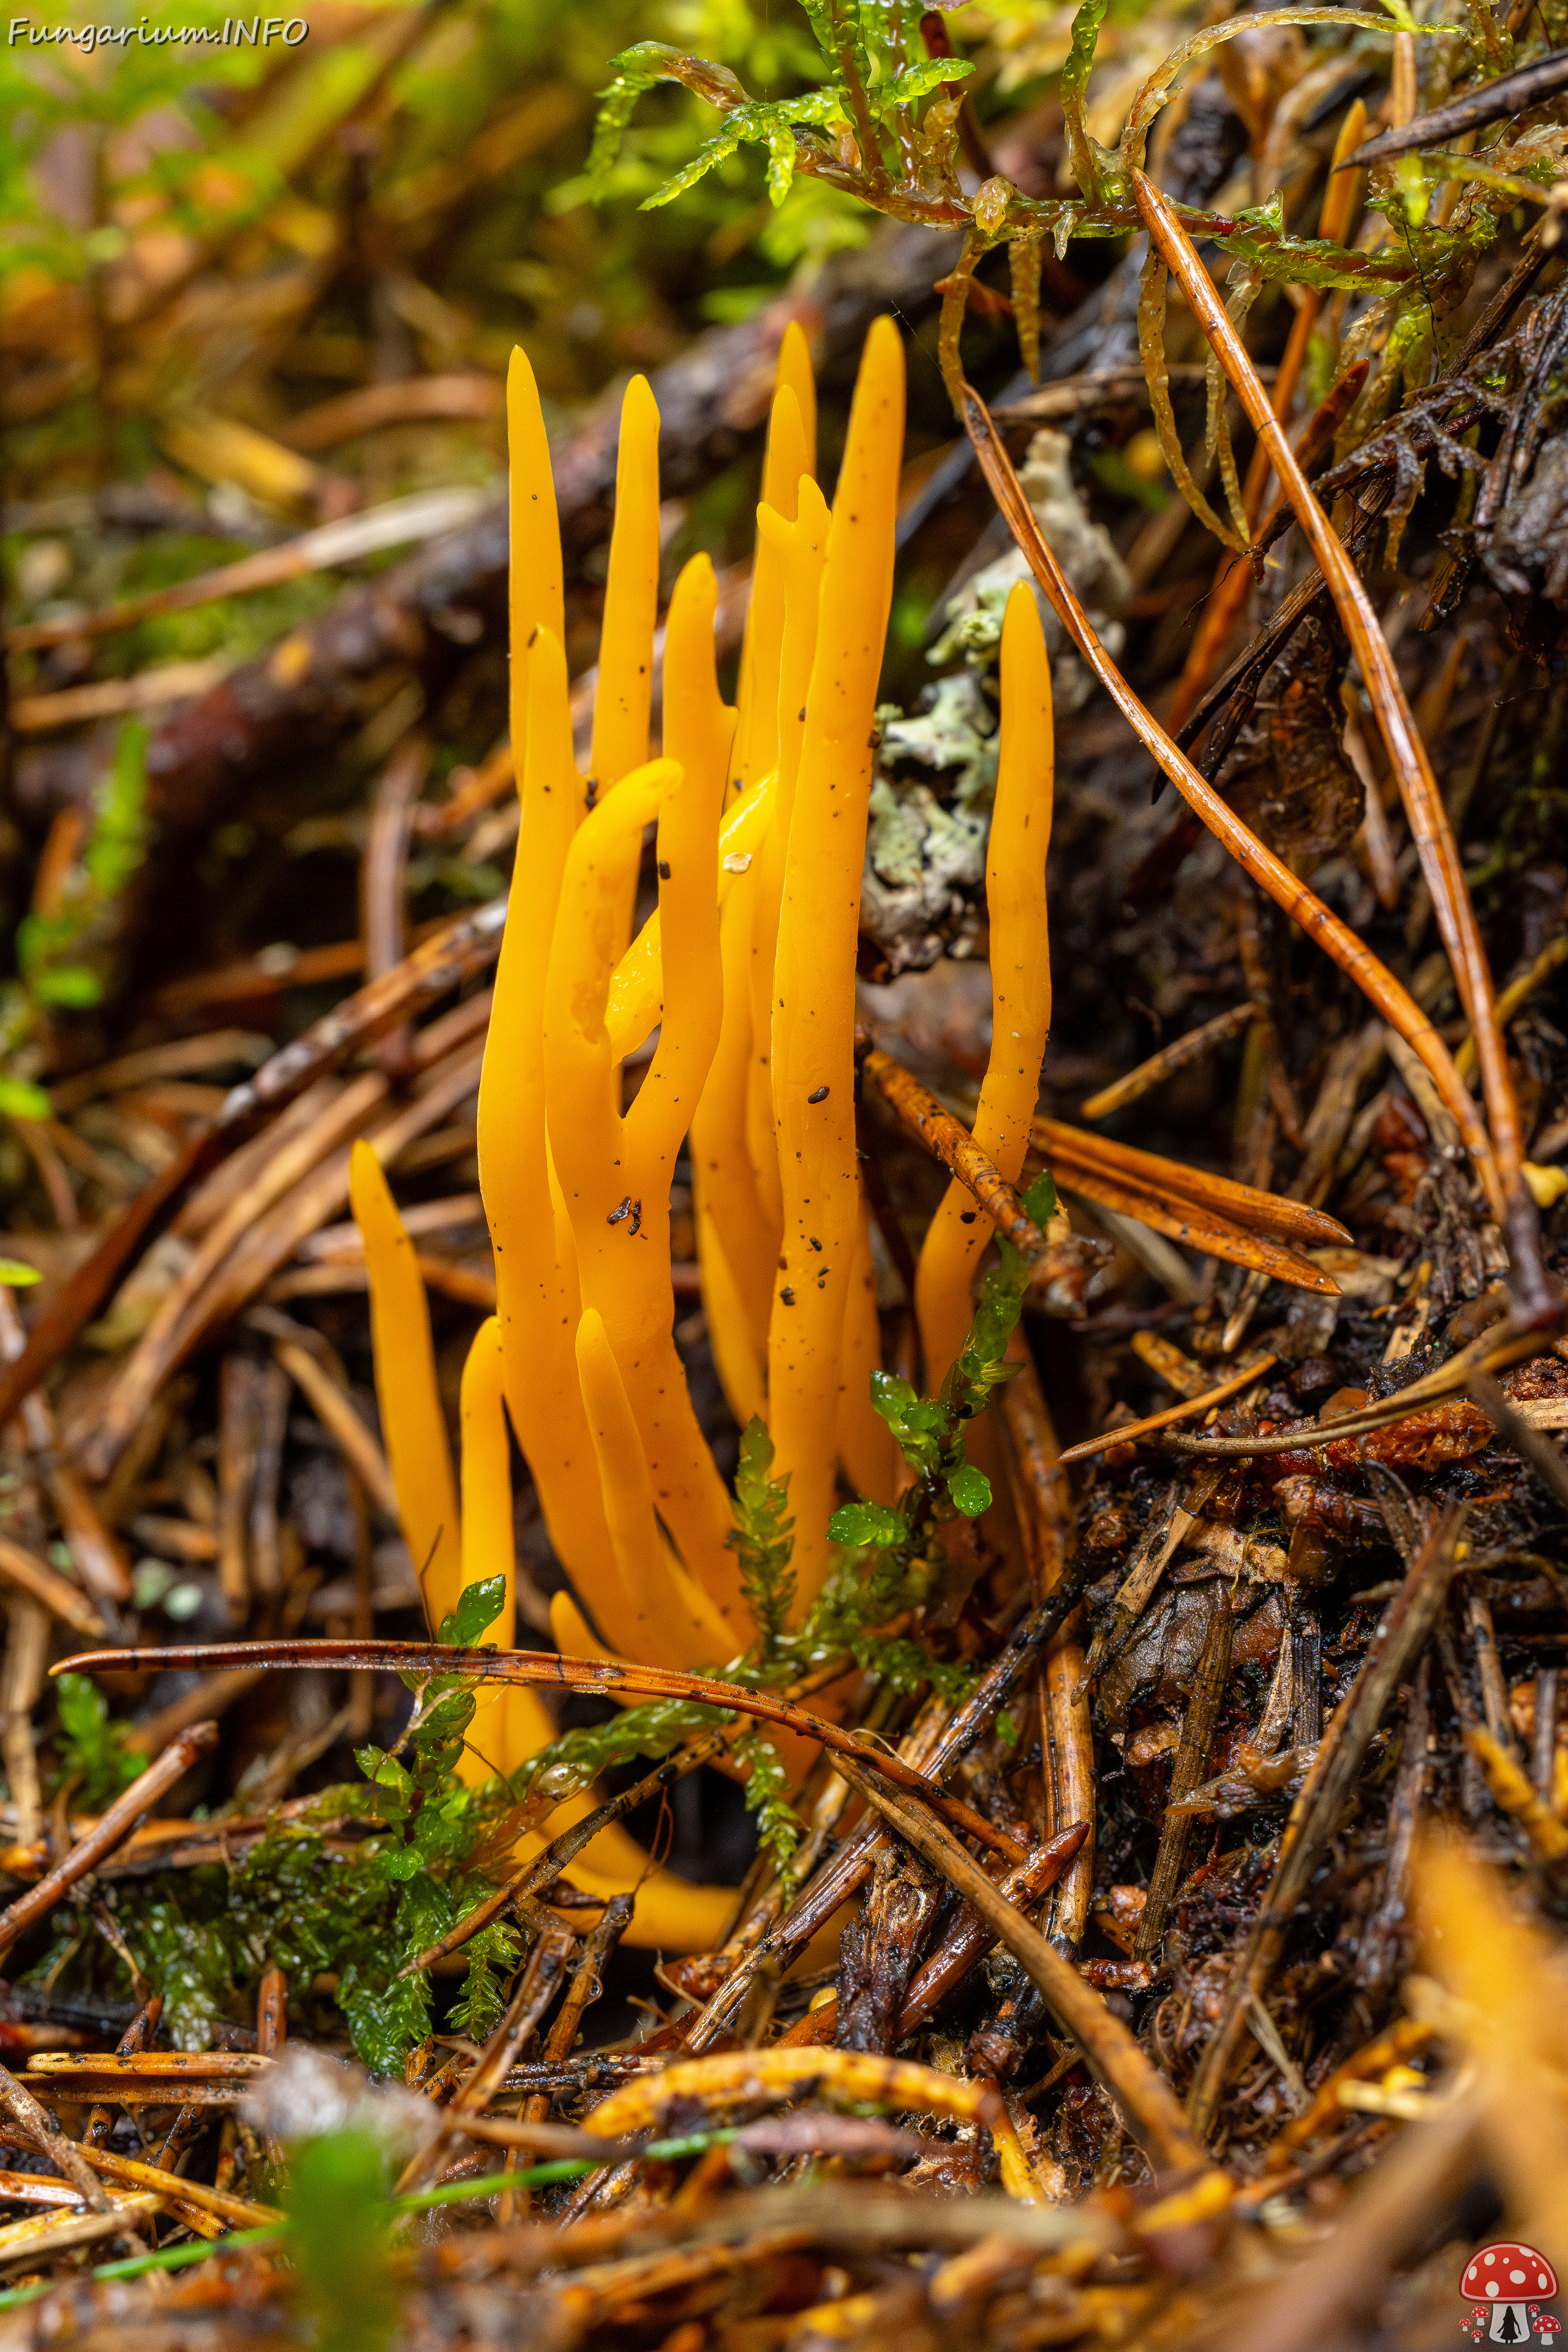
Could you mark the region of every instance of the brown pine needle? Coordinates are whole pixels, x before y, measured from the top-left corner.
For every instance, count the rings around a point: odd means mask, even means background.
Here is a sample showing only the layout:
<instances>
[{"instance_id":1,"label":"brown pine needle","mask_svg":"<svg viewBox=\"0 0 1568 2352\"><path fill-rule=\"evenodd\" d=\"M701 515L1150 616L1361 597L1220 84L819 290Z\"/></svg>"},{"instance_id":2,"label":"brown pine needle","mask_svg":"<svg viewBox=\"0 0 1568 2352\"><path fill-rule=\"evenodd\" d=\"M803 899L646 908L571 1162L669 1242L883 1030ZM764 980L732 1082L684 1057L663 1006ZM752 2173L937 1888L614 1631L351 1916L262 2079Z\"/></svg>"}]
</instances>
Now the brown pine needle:
<instances>
[{"instance_id":1,"label":"brown pine needle","mask_svg":"<svg viewBox=\"0 0 1568 2352\"><path fill-rule=\"evenodd\" d=\"M1505 1028L1539 986L1568 958L1568 930L1551 940L1522 974L1509 984L1496 1000L1499 1023ZM1477 1050L1473 1035L1463 1039L1455 1053L1456 1065L1468 1081L1477 1065Z\"/></svg>"},{"instance_id":2,"label":"brown pine needle","mask_svg":"<svg viewBox=\"0 0 1568 2352\"><path fill-rule=\"evenodd\" d=\"M1179 1199L1242 1228L1321 1246L1350 1244L1352 1236L1342 1224L1321 1211L1293 1200L1050 1119L1037 1118L1031 1131L1037 1148L1055 1164L1057 1159L1102 1170L1122 1181Z\"/></svg>"},{"instance_id":3,"label":"brown pine needle","mask_svg":"<svg viewBox=\"0 0 1568 2352\"><path fill-rule=\"evenodd\" d=\"M1164 1198L1148 1188L1112 1178L1089 1160L1071 1161L1053 1161L1053 1171L1063 1188L1151 1227L1199 1254L1216 1256L1286 1284L1328 1296L1338 1295L1339 1286L1330 1276L1293 1251L1251 1234L1213 1212L1205 1212L1177 1196Z\"/></svg>"},{"instance_id":4,"label":"brown pine needle","mask_svg":"<svg viewBox=\"0 0 1568 2352\"><path fill-rule=\"evenodd\" d=\"M1016 1193L963 1126L907 1068L879 1048L870 1047L859 1059L861 1079L874 1087L912 1138L936 1157L969 1189L977 1204L1031 1266L1047 1256L1051 1245L1027 1213Z\"/></svg>"},{"instance_id":5,"label":"brown pine needle","mask_svg":"<svg viewBox=\"0 0 1568 2352\"><path fill-rule=\"evenodd\" d=\"M1426 1065L1468 1150L1495 1216L1503 1218L1506 1196L1485 1126L1438 1033L1405 988L1350 928L1263 844L1191 763L1127 682L1103 646L1047 543L981 396L965 383L962 396L965 424L990 487L1017 543L1087 666L1118 706L1143 744L1199 817L1289 917L1343 970Z\"/></svg>"},{"instance_id":6,"label":"brown pine needle","mask_svg":"<svg viewBox=\"0 0 1568 2352\"><path fill-rule=\"evenodd\" d=\"M1176 1435L1167 1441L1174 1451L1211 1456L1267 1454L1312 1449L1375 1432L1466 1392L1479 1370L1488 1373L1511 1366L1540 1352L1543 1342L1535 1334L1516 1335L1497 1347L1489 1331L1442 1365L1391 1397L1363 1410L1336 1416L1331 1420L1264 1436ZM1130 1433L1118 1430L1114 1440Z\"/></svg>"},{"instance_id":7,"label":"brown pine needle","mask_svg":"<svg viewBox=\"0 0 1568 2352\"><path fill-rule=\"evenodd\" d=\"M1133 1102L1172 1076L1246 1029L1255 1015L1251 1001L1233 1007L1175 1040L1082 1103L1079 1115L1086 1119L1105 1118Z\"/></svg>"},{"instance_id":8,"label":"brown pine needle","mask_svg":"<svg viewBox=\"0 0 1568 2352\"><path fill-rule=\"evenodd\" d=\"M1274 1355L1266 1355L1248 1363L1220 1384L1142 1420L1115 1426L1098 1437L1083 1441L1065 1450L1058 1458L1062 1465L1094 1457L1112 1446L1133 1442L1177 1423L1201 1416L1224 1402L1273 1367L1278 1360Z\"/></svg>"},{"instance_id":9,"label":"brown pine needle","mask_svg":"<svg viewBox=\"0 0 1568 2352\"><path fill-rule=\"evenodd\" d=\"M974 1837L1017 1864L1026 1851L992 1822L892 1754L868 1749L865 1740L770 1692L744 1688L714 1678L677 1670L525 1651L479 1652L449 1645L352 1639L344 1641L258 1642L151 1650L97 1651L51 1667L51 1675L62 1672L136 1672L154 1660L162 1667L179 1660L198 1672L237 1667L283 1669L384 1668L399 1673L465 1673L477 1682L520 1683L648 1697L679 1697L778 1724L843 1756L872 1757L880 1771L914 1793L965 1835ZM0 1917L0 1937L14 1914L34 1909L58 1872ZM102 1820L98 1837L157 1769L153 1767ZM96 1857L96 1851L73 1874L79 1876ZM87 1852L87 1840L70 1858Z\"/></svg>"},{"instance_id":10,"label":"brown pine needle","mask_svg":"<svg viewBox=\"0 0 1568 2352\"><path fill-rule=\"evenodd\" d=\"M1210 597L1201 618L1166 719L1170 730L1177 734L1203 695L1240 615L1254 581L1250 565L1241 557L1222 556ZM1322 289L1306 288L1272 386L1272 407L1282 426L1288 423L1297 384L1325 298ZM1355 362L1334 385L1304 430L1298 449L1298 461L1305 470L1333 437L1370 372L1369 360ZM1321 207L1318 236L1327 242L1343 245L1358 186L1356 174L1331 177ZM1268 448L1259 437L1248 470L1242 498L1250 530L1255 529L1271 469ZM1367 121L1364 102L1357 99L1348 111L1336 143L1331 173L1360 140ZM1260 544L1285 502L1277 496L1268 513Z\"/></svg>"},{"instance_id":11,"label":"brown pine needle","mask_svg":"<svg viewBox=\"0 0 1568 2352\"><path fill-rule=\"evenodd\" d=\"M1144 174L1132 173L1139 211L1265 446L1330 589L1362 671L1394 773L1454 976L1475 1036L1513 1272L1516 1317L1529 1327L1556 1321L1563 1303L1542 1260L1536 1211L1522 1177L1523 1137L1484 947L1444 803L1395 666L1360 575L1304 477L1247 354L1173 207Z\"/></svg>"}]
</instances>

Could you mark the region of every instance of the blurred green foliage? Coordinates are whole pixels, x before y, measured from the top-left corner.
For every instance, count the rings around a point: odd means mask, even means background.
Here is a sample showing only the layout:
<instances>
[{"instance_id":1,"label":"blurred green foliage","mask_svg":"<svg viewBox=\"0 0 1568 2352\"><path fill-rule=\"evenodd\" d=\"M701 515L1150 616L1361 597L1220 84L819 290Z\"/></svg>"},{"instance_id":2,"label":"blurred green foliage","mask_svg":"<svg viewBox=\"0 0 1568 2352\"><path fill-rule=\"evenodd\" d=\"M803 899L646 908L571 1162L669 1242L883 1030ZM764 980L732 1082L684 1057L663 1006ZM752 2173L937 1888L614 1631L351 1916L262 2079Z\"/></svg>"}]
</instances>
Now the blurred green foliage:
<instances>
[{"instance_id":1,"label":"blurred green foliage","mask_svg":"<svg viewBox=\"0 0 1568 2352\"><path fill-rule=\"evenodd\" d=\"M387 2258L394 2210L389 2200L395 2165L385 2137L368 2122L351 2119L338 2128L304 2137L292 2147L284 2199L291 2256L299 2281L300 2311L319 2352L381 2352L395 2324L401 2290Z\"/></svg>"},{"instance_id":2,"label":"blurred green foliage","mask_svg":"<svg viewBox=\"0 0 1568 2352\"><path fill-rule=\"evenodd\" d=\"M709 172L694 198L665 214L640 215L639 203L686 165L713 127L710 109L674 87L645 100L615 163L595 188L586 172L595 105L619 51L651 36L704 51L774 103L809 98L818 86L806 15L789 0L595 0L567 12L537 0L426 0L424 6L334 10L328 36L287 48L187 46L0 47L0 297L21 362L47 354L75 368L67 396L39 410L24 395L6 425L15 476L112 461L139 474L154 457L159 415L221 394L224 409L266 422L268 368L284 360L293 399L312 363L352 382L376 331L377 278L393 280L421 362L500 366L512 340L524 341L552 399L588 397L621 367L656 362L704 320L743 317L801 261L862 241L872 223L854 199L815 182L799 185L775 214L752 160L735 155ZM158 255L170 297L136 290L153 240L189 239L184 257ZM180 22L221 27L217 0L193 0ZM185 300L190 287L232 293L237 334L220 303ZM312 278L297 312L284 299L286 278ZM115 5L103 21L133 30L146 20ZM279 332L245 314L279 306ZM76 311L47 297L50 286L83 297ZM302 334L315 352L289 353Z\"/></svg>"}]
</instances>

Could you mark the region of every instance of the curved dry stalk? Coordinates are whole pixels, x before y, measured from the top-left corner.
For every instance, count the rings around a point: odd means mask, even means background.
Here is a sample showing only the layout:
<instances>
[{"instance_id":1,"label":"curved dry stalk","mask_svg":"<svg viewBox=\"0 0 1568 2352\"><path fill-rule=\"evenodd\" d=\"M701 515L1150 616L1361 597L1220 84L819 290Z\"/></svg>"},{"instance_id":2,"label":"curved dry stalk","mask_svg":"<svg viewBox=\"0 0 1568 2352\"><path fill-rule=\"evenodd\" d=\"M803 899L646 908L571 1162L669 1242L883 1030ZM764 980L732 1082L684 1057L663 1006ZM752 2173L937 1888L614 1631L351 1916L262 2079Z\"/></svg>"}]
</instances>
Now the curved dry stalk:
<instances>
[{"instance_id":1,"label":"curved dry stalk","mask_svg":"<svg viewBox=\"0 0 1568 2352\"><path fill-rule=\"evenodd\" d=\"M1168 730L1178 738L1205 692L1252 589L1252 568L1237 557L1227 563L1222 560L1167 713ZM1304 427L1298 445L1298 461L1307 471L1331 443L1364 385L1372 362L1364 356L1344 372ZM1307 289L1275 378L1273 395L1276 413L1285 423L1321 305L1322 289ZM1271 468L1266 446L1258 442L1243 492L1251 531ZM1255 536L1260 548L1266 545L1286 502L1277 497Z\"/></svg>"},{"instance_id":2,"label":"curved dry stalk","mask_svg":"<svg viewBox=\"0 0 1568 2352\"><path fill-rule=\"evenodd\" d=\"M1205 690L1253 588L1253 569L1238 561L1219 566L1165 717L1169 730L1177 736ZM1358 98L1342 123L1316 231L1327 245L1344 245L1360 177L1337 169L1366 129L1366 107ZM1269 395L1281 425L1288 425L1298 383L1326 297L1324 287L1302 287L1300 307L1293 319ZM1308 422L1294 450L1303 474L1310 470L1344 422L1371 371L1371 359L1351 363ZM1261 439L1253 450L1240 499L1246 509L1246 536L1266 544L1285 499L1275 499L1260 532L1257 521L1272 470L1267 446Z\"/></svg>"},{"instance_id":3,"label":"curved dry stalk","mask_svg":"<svg viewBox=\"0 0 1568 2352\"><path fill-rule=\"evenodd\" d=\"M1173 274L1260 437L1317 560L1362 669L1394 771L1447 950L1476 1043L1512 1266L1515 1320L1528 1328L1555 1322L1563 1312L1563 1295L1543 1266L1535 1206L1522 1178L1523 1138L1484 947L1445 805L1395 665L1359 574L1306 479L1243 344L1172 205L1142 173L1133 173L1134 192L1152 242Z\"/></svg>"},{"instance_id":4,"label":"curved dry stalk","mask_svg":"<svg viewBox=\"0 0 1568 2352\"><path fill-rule=\"evenodd\" d=\"M1239 35L1270 27L1323 23L1384 32L1392 29L1388 17L1331 6L1309 6L1235 15L1206 26L1176 47L1137 92L1118 150L1119 160L1135 172L1142 167L1148 130L1186 64L1210 49Z\"/></svg>"},{"instance_id":5,"label":"curved dry stalk","mask_svg":"<svg viewBox=\"0 0 1568 2352\"><path fill-rule=\"evenodd\" d=\"M1364 167L1476 131L1502 117L1525 111L1568 88L1568 52L1558 50L1512 72L1483 83L1446 104L1382 133L1352 152L1344 160L1344 165Z\"/></svg>"},{"instance_id":6,"label":"curved dry stalk","mask_svg":"<svg viewBox=\"0 0 1568 2352\"><path fill-rule=\"evenodd\" d=\"M1217 459L1227 504L1239 545L1251 556L1253 514L1245 499L1235 456L1234 443L1226 415L1223 376L1216 358L1211 351L1206 366L1205 449ZM1240 335L1264 283L1261 273L1253 265L1233 265L1230 278L1233 289L1226 305L1226 314Z\"/></svg>"},{"instance_id":7,"label":"curved dry stalk","mask_svg":"<svg viewBox=\"0 0 1568 2352\"><path fill-rule=\"evenodd\" d=\"M949 390L963 380L960 344L974 269L987 247L972 233L966 236L960 257L942 283L942 302L940 315L938 352L939 365Z\"/></svg>"},{"instance_id":8,"label":"curved dry stalk","mask_svg":"<svg viewBox=\"0 0 1568 2352\"><path fill-rule=\"evenodd\" d=\"M1152 416L1163 456L1180 493L1192 512L1238 559L1247 554L1242 537L1212 509L1188 465L1171 397L1165 345L1166 270L1158 252L1152 243L1141 276L1137 319L1139 346L1148 386Z\"/></svg>"},{"instance_id":9,"label":"curved dry stalk","mask_svg":"<svg viewBox=\"0 0 1568 2352\"><path fill-rule=\"evenodd\" d=\"M1201 820L1292 920L1340 966L1422 1060L1459 1129L1495 1216L1502 1219L1506 1201L1489 1137L1439 1034L1415 1001L1359 937L1261 842L1196 770L1131 688L1103 646L1045 539L983 399L965 383L961 410L982 467L1017 543L1086 664L1121 710L1143 744Z\"/></svg>"},{"instance_id":10,"label":"curved dry stalk","mask_svg":"<svg viewBox=\"0 0 1568 2352\"><path fill-rule=\"evenodd\" d=\"M479 1682L520 1684L643 1697L677 1698L778 1724L841 1755L853 1756L920 1798L966 1836L976 1837L1016 1864L1026 1857L1017 1842L893 1754L773 1694L677 1670L523 1651L490 1653L437 1643L350 1640L260 1642L84 1653L52 1668L51 1674L252 1668L266 1670L383 1670L418 1675L458 1675ZM49 1880L22 1901L31 1905Z\"/></svg>"}]
</instances>

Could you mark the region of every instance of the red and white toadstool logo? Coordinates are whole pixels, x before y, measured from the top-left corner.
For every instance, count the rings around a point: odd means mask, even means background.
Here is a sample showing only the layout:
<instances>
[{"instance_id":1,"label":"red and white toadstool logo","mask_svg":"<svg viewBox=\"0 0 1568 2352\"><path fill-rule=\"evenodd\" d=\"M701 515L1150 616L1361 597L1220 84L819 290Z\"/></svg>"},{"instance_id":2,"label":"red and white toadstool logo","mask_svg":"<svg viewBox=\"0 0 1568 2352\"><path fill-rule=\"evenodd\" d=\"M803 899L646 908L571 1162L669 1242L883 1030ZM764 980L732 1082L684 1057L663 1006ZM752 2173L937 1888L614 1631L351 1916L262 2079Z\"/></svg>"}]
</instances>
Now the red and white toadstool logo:
<instances>
[{"instance_id":1,"label":"red and white toadstool logo","mask_svg":"<svg viewBox=\"0 0 1568 2352\"><path fill-rule=\"evenodd\" d=\"M1557 2295L1557 2278L1551 2263L1535 2248L1521 2243L1497 2242L1479 2250L1465 2269L1458 2292L1472 2307L1462 2327L1476 2344L1482 2340L1524 2346L1533 2335L1548 2341L1562 2331L1560 2322L1542 2306L1542 2300Z\"/></svg>"}]
</instances>

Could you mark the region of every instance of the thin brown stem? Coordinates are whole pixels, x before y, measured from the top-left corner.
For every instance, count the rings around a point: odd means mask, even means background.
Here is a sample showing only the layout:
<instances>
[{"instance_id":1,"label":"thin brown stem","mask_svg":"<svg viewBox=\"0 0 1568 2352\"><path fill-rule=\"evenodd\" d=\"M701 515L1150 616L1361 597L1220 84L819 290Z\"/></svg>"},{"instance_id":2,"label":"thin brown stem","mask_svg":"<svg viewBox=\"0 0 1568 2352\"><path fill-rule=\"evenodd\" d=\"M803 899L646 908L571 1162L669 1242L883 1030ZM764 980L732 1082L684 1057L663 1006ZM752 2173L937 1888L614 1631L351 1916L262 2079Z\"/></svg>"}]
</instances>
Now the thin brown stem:
<instances>
[{"instance_id":1,"label":"thin brown stem","mask_svg":"<svg viewBox=\"0 0 1568 2352\"><path fill-rule=\"evenodd\" d=\"M21 1935L45 1918L73 1885L110 1854L132 1830L140 1817L202 1757L216 1746L219 1731L215 1722L204 1722L186 1730L141 1774L53 1870L0 1914L0 1957L9 1950Z\"/></svg>"},{"instance_id":2,"label":"thin brown stem","mask_svg":"<svg viewBox=\"0 0 1568 2352\"><path fill-rule=\"evenodd\" d=\"M621 1696L679 1698L778 1724L841 1755L865 1755L867 1746L856 1736L768 1691L753 1690L678 1670L523 1651L479 1653L449 1644L352 1640L259 1642L152 1650L99 1651L60 1664L50 1672L136 1672L151 1664L167 1668L177 1662L195 1671L381 1668L404 1674L458 1674L476 1681L610 1692ZM1015 1840L896 1757L881 1755L879 1762L890 1778L917 1793L965 1835L976 1837L1014 1862L1023 1860L1025 1850ZM91 1841L83 1841L65 1864L0 1917L0 1940L21 1932L10 1923L68 1870L78 1877L99 1855L77 1863ZM116 1842L122 1810L174 1757L173 1748L105 1814L93 1837ZM216 1727L199 1727L184 1738L187 1743L207 1729L206 1746L216 1738ZM126 1820L127 1826L152 1799L144 1792ZM179 1775L171 1770L160 1789Z\"/></svg>"},{"instance_id":3,"label":"thin brown stem","mask_svg":"<svg viewBox=\"0 0 1568 2352\"><path fill-rule=\"evenodd\" d=\"M1423 1061L1462 1135L1496 1216L1503 1217L1506 1198L1486 1129L1442 1039L1417 1003L1357 936L1253 834L1187 759L1132 690L1104 647L1043 534L983 401L967 384L963 392L963 417L984 471L1020 547L1075 646L1151 753L1202 821L1285 911L1356 983Z\"/></svg>"},{"instance_id":4,"label":"thin brown stem","mask_svg":"<svg viewBox=\"0 0 1568 2352\"><path fill-rule=\"evenodd\" d=\"M1201 1418L1252 1382L1278 1360L1272 1354L1250 1361L1220 1383L1144 1419L1115 1426L1096 1438L1081 1441L1059 1457L1064 1465L1092 1458L1114 1445L1132 1444L1184 1421ZM1293 1443L1300 1444L1299 1433Z\"/></svg>"},{"instance_id":5,"label":"thin brown stem","mask_svg":"<svg viewBox=\"0 0 1568 2352\"><path fill-rule=\"evenodd\" d=\"M1174 210L1144 174L1133 173L1134 192L1150 236L1180 283L1194 315L1259 435L1326 581L1360 665L1396 780L1454 976L1475 1037L1513 1269L1515 1319L1525 1328L1554 1323L1563 1311L1561 1289L1544 1269L1534 1205L1522 1178L1523 1136L1486 954L1447 814L1391 652L1359 573L1308 483L1242 342Z\"/></svg>"},{"instance_id":6,"label":"thin brown stem","mask_svg":"<svg viewBox=\"0 0 1568 2352\"><path fill-rule=\"evenodd\" d=\"M1178 1071L1208 1054L1248 1026L1255 1014L1250 1001L1233 1007L1170 1043L1081 1104L1079 1116L1089 1120L1108 1118L1140 1098Z\"/></svg>"},{"instance_id":7,"label":"thin brown stem","mask_svg":"<svg viewBox=\"0 0 1568 2352\"><path fill-rule=\"evenodd\" d=\"M568 1828L469 1912L446 1935L404 1967L399 1975L404 1978L428 1969L458 1950L513 1904L532 1895L550 1884L605 1827L663 1792L692 1770L723 1751L741 1727L735 1724L704 1735L661 1761L649 1774Z\"/></svg>"}]
</instances>

